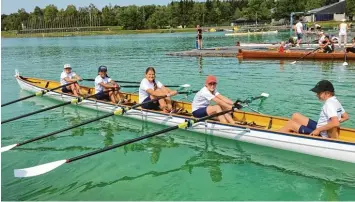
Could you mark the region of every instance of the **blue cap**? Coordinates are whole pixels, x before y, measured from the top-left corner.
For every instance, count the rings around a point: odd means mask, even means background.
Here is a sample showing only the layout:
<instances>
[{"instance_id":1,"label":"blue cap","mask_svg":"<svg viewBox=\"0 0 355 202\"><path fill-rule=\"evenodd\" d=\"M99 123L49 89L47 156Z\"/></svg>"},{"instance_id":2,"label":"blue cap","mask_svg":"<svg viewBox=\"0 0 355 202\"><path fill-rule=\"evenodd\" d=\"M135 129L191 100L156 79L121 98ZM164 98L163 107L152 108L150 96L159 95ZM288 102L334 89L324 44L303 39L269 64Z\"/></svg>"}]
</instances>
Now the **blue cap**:
<instances>
[{"instance_id":1,"label":"blue cap","mask_svg":"<svg viewBox=\"0 0 355 202\"><path fill-rule=\"evenodd\" d=\"M98 68L98 72L107 72L107 67L105 66L101 66Z\"/></svg>"}]
</instances>

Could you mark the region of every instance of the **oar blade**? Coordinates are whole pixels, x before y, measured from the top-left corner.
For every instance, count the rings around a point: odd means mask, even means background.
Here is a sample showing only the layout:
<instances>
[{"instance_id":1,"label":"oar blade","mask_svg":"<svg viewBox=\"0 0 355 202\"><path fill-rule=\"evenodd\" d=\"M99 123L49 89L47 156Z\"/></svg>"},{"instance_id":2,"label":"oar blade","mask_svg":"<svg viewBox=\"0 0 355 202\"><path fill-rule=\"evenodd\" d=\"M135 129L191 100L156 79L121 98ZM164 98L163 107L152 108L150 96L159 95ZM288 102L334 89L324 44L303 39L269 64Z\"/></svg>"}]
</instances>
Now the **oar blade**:
<instances>
[{"instance_id":1,"label":"oar blade","mask_svg":"<svg viewBox=\"0 0 355 202\"><path fill-rule=\"evenodd\" d=\"M40 165L28 168L20 169L15 169L14 172L14 176L19 178L37 176L46 173L66 163L66 160L60 160L58 161L57 161Z\"/></svg>"},{"instance_id":2,"label":"oar blade","mask_svg":"<svg viewBox=\"0 0 355 202\"><path fill-rule=\"evenodd\" d=\"M260 95L266 98L269 97L269 94L267 93L263 93Z\"/></svg>"},{"instance_id":3,"label":"oar blade","mask_svg":"<svg viewBox=\"0 0 355 202\"><path fill-rule=\"evenodd\" d=\"M345 62L344 61L343 66L347 66L348 64L349 63Z\"/></svg>"},{"instance_id":4,"label":"oar blade","mask_svg":"<svg viewBox=\"0 0 355 202\"><path fill-rule=\"evenodd\" d=\"M12 149L13 148L17 146L17 144L12 144L14 145L4 146L6 147L1 147L0 151L1 149L1 153Z\"/></svg>"},{"instance_id":5,"label":"oar blade","mask_svg":"<svg viewBox=\"0 0 355 202\"><path fill-rule=\"evenodd\" d=\"M290 63L292 64L296 64L297 61L293 61L293 62Z\"/></svg>"},{"instance_id":6,"label":"oar blade","mask_svg":"<svg viewBox=\"0 0 355 202\"><path fill-rule=\"evenodd\" d=\"M187 88L191 87L191 85L189 84L182 84L184 85L180 85L180 87Z\"/></svg>"}]
</instances>

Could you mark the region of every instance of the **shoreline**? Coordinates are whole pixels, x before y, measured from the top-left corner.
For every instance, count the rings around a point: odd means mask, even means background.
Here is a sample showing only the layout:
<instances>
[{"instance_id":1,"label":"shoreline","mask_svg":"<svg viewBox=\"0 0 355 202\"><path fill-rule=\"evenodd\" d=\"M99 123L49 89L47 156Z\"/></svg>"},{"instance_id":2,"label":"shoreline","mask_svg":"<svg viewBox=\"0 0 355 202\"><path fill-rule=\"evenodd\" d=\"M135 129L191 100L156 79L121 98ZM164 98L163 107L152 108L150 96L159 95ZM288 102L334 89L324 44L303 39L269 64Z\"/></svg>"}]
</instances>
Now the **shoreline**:
<instances>
[{"instance_id":1,"label":"shoreline","mask_svg":"<svg viewBox=\"0 0 355 202\"><path fill-rule=\"evenodd\" d=\"M94 31L72 32L61 32L39 33L34 33L18 34L17 31L1 31L1 38L30 38L51 37L66 37L85 36L89 36L110 35L116 35L133 34L137 34L158 33L178 33L191 32L195 32L197 28L186 28L184 29L156 29L134 30L128 30L116 29L101 31Z\"/></svg>"}]
</instances>

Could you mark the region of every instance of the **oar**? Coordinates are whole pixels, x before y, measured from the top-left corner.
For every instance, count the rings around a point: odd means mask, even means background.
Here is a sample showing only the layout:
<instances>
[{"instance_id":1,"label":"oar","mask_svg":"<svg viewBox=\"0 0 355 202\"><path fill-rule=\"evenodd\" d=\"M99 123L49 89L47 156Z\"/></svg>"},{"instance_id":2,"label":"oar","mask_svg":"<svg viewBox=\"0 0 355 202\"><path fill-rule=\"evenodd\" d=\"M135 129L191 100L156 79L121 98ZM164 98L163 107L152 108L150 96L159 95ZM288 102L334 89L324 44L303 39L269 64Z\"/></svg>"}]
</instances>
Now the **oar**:
<instances>
[{"instance_id":1,"label":"oar","mask_svg":"<svg viewBox=\"0 0 355 202\"><path fill-rule=\"evenodd\" d=\"M114 80L115 82L122 83L129 83L136 84L140 84L140 82L130 81L126 81ZM83 79L81 80L88 81L95 81L95 79Z\"/></svg>"},{"instance_id":2,"label":"oar","mask_svg":"<svg viewBox=\"0 0 355 202\"><path fill-rule=\"evenodd\" d=\"M292 64L296 64L296 62L301 60L307 56L311 54L320 49L319 47L317 48L303 56L297 60L290 63Z\"/></svg>"},{"instance_id":3,"label":"oar","mask_svg":"<svg viewBox=\"0 0 355 202\"><path fill-rule=\"evenodd\" d=\"M2 121L1 120L1 124L7 123L13 121L30 116L36 114L47 111L53 109L63 106L71 104L75 104L80 102L84 100L85 99L90 98L96 96L96 94L92 95L90 95L83 98L84 97L79 97L71 100L71 101L66 102L56 105L49 107L36 111L32 112L22 115L12 118ZM112 90L108 90L104 92L107 92Z\"/></svg>"},{"instance_id":4,"label":"oar","mask_svg":"<svg viewBox=\"0 0 355 202\"><path fill-rule=\"evenodd\" d=\"M234 111L234 106L232 109L224 111L211 115L195 120L190 120L168 128L142 136L132 139L127 140L123 142L113 145L94 151L81 155L71 158L52 162L32 167L28 168L20 169L14 169L14 177L30 177L40 175L48 172L66 163L70 163L79 160L104 152L129 144L155 136L181 128L181 129L185 129L188 127L192 126L192 124L204 121L224 114Z\"/></svg>"},{"instance_id":5,"label":"oar","mask_svg":"<svg viewBox=\"0 0 355 202\"><path fill-rule=\"evenodd\" d=\"M190 84L184 84L182 85L163 85L166 87L181 87L186 88L190 87ZM118 87L125 88L138 88L141 86L135 85L121 85Z\"/></svg>"},{"instance_id":6,"label":"oar","mask_svg":"<svg viewBox=\"0 0 355 202\"><path fill-rule=\"evenodd\" d=\"M128 109L123 109L121 108L111 113L106 114L99 117L94 118L72 126L49 133L45 135L39 136L35 138L19 143L3 147L1 147L1 153L12 149L12 148L27 144L41 139L55 135L59 133L67 131L93 122L115 115L120 115L124 113L124 112L141 106L145 104L157 101L160 99L167 97L165 95L164 97L160 97L155 99L138 104L132 106L127 108ZM185 92L181 92L181 94L188 94Z\"/></svg>"},{"instance_id":7,"label":"oar","mask_svg":"<svg viewBox=\"0 0 355 202\"><path fill-rule=\"evenodd\" d=\"M174 126L155 132L139 137L132 139L113 145L88 153L71 158L52 162L28 168L20 169L15 169L14 172L15 177L28 177L37 176L48 172L64 164L65 163L69 163L89 157L110 150L145 139L171 131L179 128L184 129L190 127L195 123L201 122L230 112L233 112L235 108L239 107L236 105L229 110L224 111L214 114L195 120L189 120ZM263 98L263 96L259 96L259 98ZM254 100L258 98L254 98Z\"/></svg>"},{"instance_id":8,"label":"oar","mask_svg":"<svg viewBox=\"0 0 355 202\"><path fill-rule=\"evenodd\" d=\"M29 98L37 96L41 96L47 93L47 92L56 90L61 88L72 84L78 82L76 81L74 82L68 83L51 89L45 90L39 91L41 92L36 92L35 94L24 97L13 101L11 101L7 103L1 105L1 107L3 107L20 101L25 100Z\"/></svg>"},{"instance_id":9,"label":"oar","mask_svg":"<svg viewBox=\"0 0 355 202\"><path fill-rule=\"evenodd\" d=\"M344 50L345 52L344 57L344 61L343 66L347 66L348 64L346 60L347 60L347 54L346 50Z\"/></svg>"}]
</instances>

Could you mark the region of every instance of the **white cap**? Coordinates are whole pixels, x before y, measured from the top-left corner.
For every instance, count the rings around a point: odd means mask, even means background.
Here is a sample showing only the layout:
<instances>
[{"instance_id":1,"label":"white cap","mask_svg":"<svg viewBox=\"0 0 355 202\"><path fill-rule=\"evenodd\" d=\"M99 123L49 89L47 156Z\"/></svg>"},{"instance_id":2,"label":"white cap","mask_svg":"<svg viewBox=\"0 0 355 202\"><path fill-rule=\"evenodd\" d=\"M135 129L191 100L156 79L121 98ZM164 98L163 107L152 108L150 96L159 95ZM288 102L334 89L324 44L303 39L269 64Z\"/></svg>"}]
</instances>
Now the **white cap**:
<instances>
[{"instance_id":1,"label":"white cap","mask_svg":"<svg viewBox=\"0 0 355 202\"><path fill-rule=\"evenodd\" d=\"M64 69L69 68L71 68L70 64L65 64L64 67Z\"/></svg>"},{"instance_id":2,"label":"white cap","mask_svg":"<svg viewBox=\"0 0 355 202\"><path fill-rule=\"evenodd\" d=\"M340 20L343 22L344 22L347 20L345 19Z\"/></svg>"}]
</instances>

